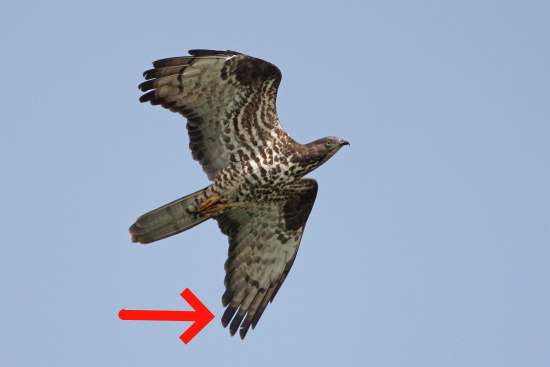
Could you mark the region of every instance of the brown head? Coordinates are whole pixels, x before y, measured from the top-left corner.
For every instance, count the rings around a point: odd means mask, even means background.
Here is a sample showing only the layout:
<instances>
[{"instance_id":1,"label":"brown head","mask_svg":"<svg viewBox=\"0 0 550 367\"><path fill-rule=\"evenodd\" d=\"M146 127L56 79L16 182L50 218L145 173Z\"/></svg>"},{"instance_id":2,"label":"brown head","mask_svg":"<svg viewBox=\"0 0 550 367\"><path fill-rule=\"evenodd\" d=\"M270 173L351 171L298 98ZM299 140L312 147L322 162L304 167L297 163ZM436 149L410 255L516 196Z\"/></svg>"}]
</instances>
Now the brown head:
<instances>
[{"instance_id":1,"label":"brown head","mask_svg":"<svg viewBox=\"0 0 550 367\"><path fill-rule=\"evenodd\" d=\"M348 141L334 136L324 137L308 144L302 145L302 149L299 155L296 157L298 162L304 163L306 167L308 167L307 171L310 172L324 163L340 150L344 145L350 145Z\"/></svg>"}]
</instances>

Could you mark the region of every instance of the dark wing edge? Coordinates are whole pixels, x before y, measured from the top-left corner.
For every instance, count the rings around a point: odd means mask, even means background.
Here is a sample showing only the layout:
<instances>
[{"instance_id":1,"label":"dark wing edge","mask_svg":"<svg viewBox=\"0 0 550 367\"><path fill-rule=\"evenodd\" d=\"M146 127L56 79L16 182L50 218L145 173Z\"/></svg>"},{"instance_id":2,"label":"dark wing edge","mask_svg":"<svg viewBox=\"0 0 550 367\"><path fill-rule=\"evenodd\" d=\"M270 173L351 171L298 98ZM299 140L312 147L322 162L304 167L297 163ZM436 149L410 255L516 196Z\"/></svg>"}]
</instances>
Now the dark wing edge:
<instances>
[{"instance_id":1,"label":"dark wing edge","mask_svg":"<svg viewBox=\"0 0 550 367\"><path fill-rule=\"evenodd\" d=\"M251 326L254 329L267 306L273 300L287 276L295 260L307 220L314 204L318 188L317 181L313 179L301 179L284 191L284 199L275 204L268 205L259 203L241 206L216 216L221 232L229 236L229 245L228 258L225 265L226 274L225 283L226 290L222 298L222 304L226 309L222 317L223 327L229 326L231 336L240 328L240 336L243 340Z\"/></svg>"},{"instance_id":2,"label":"dark wing edge","mask_svg":"<svg viewBox=\"0 0 550 367\"><path fill-rule=\"evenodd\" d=\"M283 130L276 113L276 95L282 76L280 70L274 65L266 61L232 51L190 50L190 56L163 59L153 62L154 69L145 71L143 75L147 80L139 85L139 89L146 93L140 97L140 101L158 105L184 116L188 121L187 125L190 141L189 145L193 158L199 162L211 181L217 173L231 163L251 156L255 150L251 147L265 144Z\"/></svg>"}]
</instances>

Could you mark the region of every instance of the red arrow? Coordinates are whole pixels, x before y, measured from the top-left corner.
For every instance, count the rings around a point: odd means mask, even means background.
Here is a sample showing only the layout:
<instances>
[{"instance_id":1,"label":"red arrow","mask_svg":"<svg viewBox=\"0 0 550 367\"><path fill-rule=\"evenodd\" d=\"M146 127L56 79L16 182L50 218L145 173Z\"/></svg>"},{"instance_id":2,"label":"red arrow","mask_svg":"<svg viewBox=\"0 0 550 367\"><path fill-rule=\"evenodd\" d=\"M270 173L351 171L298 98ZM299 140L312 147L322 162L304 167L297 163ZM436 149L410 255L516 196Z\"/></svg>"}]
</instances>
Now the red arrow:
<instances>
[{"instance_id":1,"label":"red arrow","mask_svg":"<svg viewBox=\"0 0 550 367\"><path fill-rule=\"evenodd\" d=\"M185 289L180 295L188 302L195 311L170 311L148 310L129 310L121 309L118 315L120 319L125 320L169 321L195 321L179 338L186 344L188 343L215 317L209 310L189 289Z\"/></svg>"}]
</instances>

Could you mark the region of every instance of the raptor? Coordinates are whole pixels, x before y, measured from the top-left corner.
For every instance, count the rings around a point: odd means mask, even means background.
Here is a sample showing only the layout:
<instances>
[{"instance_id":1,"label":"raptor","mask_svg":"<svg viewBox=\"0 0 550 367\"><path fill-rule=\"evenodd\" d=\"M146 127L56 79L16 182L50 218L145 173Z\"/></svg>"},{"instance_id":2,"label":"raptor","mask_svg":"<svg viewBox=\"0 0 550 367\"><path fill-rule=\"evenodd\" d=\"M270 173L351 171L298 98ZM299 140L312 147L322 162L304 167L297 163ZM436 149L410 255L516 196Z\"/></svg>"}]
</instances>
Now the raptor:
<instances>
[{"instance_id":1,"label":"raptor","mask_svg":"<svg viewBox=\"0 0 550 367\"><path fill-rule=\"evenodd\" d=\"M164 59L153 63L154 68L143 73L146 80L139 87L145 93L139 101L159 105L186 117L192 157L199 162L211 183L205 188L142 215L129 229L132 241L147 244L185 231L209 219L216 220L222 233L229 237L228 257L225 266L225 292L221 300L225 309L221 323L234 335L240 328L240 337L244 338L250 327L254 328L267 306L274 298L287 276L295 260L306 223L315 201L318 189L317 180L303 177L325 162L349 142L337 137L325 137L306 144L297 143L284 130L276 113L276 97L282 74L276 66L266 61L232 51L191 50L188 56Z\"/></svg>"}]
</instances>

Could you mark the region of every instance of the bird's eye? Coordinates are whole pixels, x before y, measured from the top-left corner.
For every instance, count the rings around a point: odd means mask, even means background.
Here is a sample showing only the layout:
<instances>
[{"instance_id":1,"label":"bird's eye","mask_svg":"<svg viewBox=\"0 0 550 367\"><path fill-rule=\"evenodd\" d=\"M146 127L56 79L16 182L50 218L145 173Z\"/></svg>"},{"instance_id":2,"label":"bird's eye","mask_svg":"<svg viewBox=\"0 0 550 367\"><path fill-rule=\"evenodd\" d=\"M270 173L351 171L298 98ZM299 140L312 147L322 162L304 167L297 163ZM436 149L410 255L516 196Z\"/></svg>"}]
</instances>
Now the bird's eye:
<instances>
[{"instance_id":1,"label":"bird's eye","mask_svg":"<svg viewBox=\"0 0 550 367\"><path fill-rule=\"evenodd\" d=\"M333 144L334 143L330 140L326 140L325 143L326 146L329 146Z\"/></svg>"}]
</instances>

